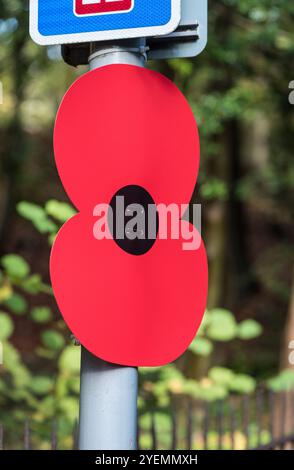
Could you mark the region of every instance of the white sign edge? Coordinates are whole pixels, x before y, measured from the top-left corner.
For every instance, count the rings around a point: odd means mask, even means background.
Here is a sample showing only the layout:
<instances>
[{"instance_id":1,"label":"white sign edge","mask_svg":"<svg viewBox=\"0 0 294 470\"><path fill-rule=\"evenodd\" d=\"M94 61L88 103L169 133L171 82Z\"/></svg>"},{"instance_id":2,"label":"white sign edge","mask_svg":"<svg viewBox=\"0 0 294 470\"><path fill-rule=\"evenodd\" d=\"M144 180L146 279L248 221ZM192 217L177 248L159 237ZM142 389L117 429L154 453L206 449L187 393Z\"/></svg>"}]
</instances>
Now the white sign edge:
<instances>
[{"instance_id":1,"label":"white sign edge","mask_svg":"<svg viewBox=\"0 0 294 470\"><path fill-rule=\"evenodd\" d=\"M160 36L172 33L177 29L181 19L181 0L172 0L172 16L170 21L166 25L142 28L134 28L119 30L114 30L99 32L80 33L49 36L45 36L40 33L38 29L38 6L39 0L30 0L30 10L29 14L30 18L30 26L29 24L30 35L33 41L38 44L44 46L65 44L111 40L128 39L133 38L155 36Z\"/></svg>"}]
</instances>

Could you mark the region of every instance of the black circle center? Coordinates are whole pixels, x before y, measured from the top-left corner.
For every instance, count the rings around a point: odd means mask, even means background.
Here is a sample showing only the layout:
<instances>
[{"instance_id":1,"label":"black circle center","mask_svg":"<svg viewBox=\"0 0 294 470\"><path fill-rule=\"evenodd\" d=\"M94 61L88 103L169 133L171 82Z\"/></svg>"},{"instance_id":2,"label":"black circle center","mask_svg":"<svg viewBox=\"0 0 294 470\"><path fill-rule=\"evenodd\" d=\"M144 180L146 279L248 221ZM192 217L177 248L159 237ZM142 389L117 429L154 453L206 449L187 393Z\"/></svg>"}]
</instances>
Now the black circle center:
<instances>
[{"instance_id":1,"label":"black circle center","mask_svg":"<svg viewBox=\"0 0 294 470\"><path fill-rule=\"evenodd\" d=\"M134 185L130 185L122 188L114 195L110 203L110 209L108 213L108 222L111 234L114 240L121 249L130 254L137 255L142 255L148 252L152 247L156 240L158 229L159 221L155 203L149 192L140 186Z\"/></svg>"}]
</instances>

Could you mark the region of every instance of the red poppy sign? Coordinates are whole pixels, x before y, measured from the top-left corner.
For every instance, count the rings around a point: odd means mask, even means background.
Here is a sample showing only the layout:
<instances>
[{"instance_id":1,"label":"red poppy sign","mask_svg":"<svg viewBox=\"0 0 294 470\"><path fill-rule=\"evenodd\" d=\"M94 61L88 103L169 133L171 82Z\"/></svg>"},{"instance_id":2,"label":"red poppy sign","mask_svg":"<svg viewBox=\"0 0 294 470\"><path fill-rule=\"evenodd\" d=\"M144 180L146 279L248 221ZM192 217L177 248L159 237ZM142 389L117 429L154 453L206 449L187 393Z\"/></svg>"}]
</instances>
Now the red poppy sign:
<instances>
[{"instance_id":1,"label":"red poppy sign","mask_svg":"<svg viewBox=\"0 0 294 470\"><path fill-rule=\"evenodd\" d=\"M118 13L127 12L132 9L134 4L134 0L75 0L75 13L78 15L93 15L109 13Z\"/></svg>"},{"instance_id":2,"label":"red poppy sign","mask_svg":"<svg viewBox=\"0 0 294 470\"><path fill-rule=\"evenodd\" d=\"M155 71L127 65L111 65L88 73L77 80L66 94L58 112L54 135L55 159L61 179L68 195L78 210L77 214L65 224L59 233L53 247L50 266L52 283L56 299L64 319L74 334L89 351L108 362L130 366L159 366L173 361L185 351L193 339L201 323L206 304L208 277L206 252L200 234L178 214L173 220L178 223L178 232L161 237L164 225L161 207L176 207L180 205L186 209L193 192L198 172L200 152L197 126L192 112L185 98L172 82ZM149 207L155 206L153 236L147 238L140 224L147 219L147 205L150 223ZM190 236L198 241L197 249L184 250ZM136 224L130 215L134 215L135 201L142 209L136 211ZM130 234L128 241L119 235L121 230L123 234ZM121 204L122 210L117 210L117 201Z\"/></svg>"}]
</instances>

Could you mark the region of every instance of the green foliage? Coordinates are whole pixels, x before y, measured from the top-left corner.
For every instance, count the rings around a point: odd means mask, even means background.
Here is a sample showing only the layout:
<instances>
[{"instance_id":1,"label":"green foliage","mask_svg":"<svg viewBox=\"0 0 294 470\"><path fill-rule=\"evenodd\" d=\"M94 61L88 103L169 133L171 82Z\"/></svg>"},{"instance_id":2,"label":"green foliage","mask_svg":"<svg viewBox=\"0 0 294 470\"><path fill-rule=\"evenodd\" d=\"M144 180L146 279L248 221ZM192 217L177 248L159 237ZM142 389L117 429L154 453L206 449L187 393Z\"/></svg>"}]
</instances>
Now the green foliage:
<instances>
[{"instance_id":1,"label":"green foliage","mask_svg":"<svg viewBox=\"0 0 294 470\"><path fill-rule=\"evenodd\" d=\"M27 388L30 383L31 377L30 373L27 368L22 362L20 355L16 348L8 341L4 341L3 345L4 361L4 373L6 373L9 380L5 384L5 395L9 398L19 403L23 400L27 401L28 403L34 398L29 396L27 392Z\"/></svg>"},{"instance_id":2,"label":"green foliage","mask_svg":"<svg viewBox=\"0 0 294 470\"><path fill-rule=\"evenodd\" d=\"M46 285L39 274L32 274L28 262L18 255L10 254L1 258L0 283L0 305L16 316L29 314L29 318L41 329L39 333L41 346L36 346L34 350L34 357L38 357L45 363L51 360L50 371L55 362L55 373L31 374L26 364L22 362L21 356L15 347L9 342L14 329L14 323L11 316L5 312L0 312L0 339L3 343L4 363L2 370L0 385L0 404L13 403L15 407L14 419L25 419L26 415L19 411L20 407L27 410L33 419L50 423L51 419L60 417L60 438L65 448L72 446L72 441L67 437L71 434L73 423L77 419L78 407L80 355L80 348L66 345L64 334L64 325L59 320L54 320L52 309L46 305L30 306L32 298L41 294L51 298L52 294L51 286ZM69 205L52 200L47 203L44 208L27 202L20 203L17 210L25 219L29 220L40 233L49 235L50 240L54 238L61 224L76 212Z\"/></svg>"},{"instance_id":3,"label":"green foliage","mask_svg":"<svg viewBox=\"0 0 294 470\"><path fill-rule=\"evenodd\" d=\"M51 378L47 376L34 376L30 382L30 388L33 393L38 396L43 396L53 392L54 388L54 380Z\"/></svg>"},{"instance_id":4,"label":"green foliage","mask_svg":"<svg viewBox=\"0 0 294 470\"><path fill-rule=\"evenodd\" d=\"M294 386L294 371L290 369L281 372L278 376L274 377L268 381L268 384L269 388L275 392L285 391L288 390L292 390Z\"/></svg>"},{"instance_id":5,"label":"green foliage","mask_svg":"<svg viewBox=\"0 0 294 470\"><path fill-rule=\"evenodd\" d=\"M2 277L2 279L0 285L0 303L3 302L7 301L11 296L12 294L12 289L10 284Z\"/></svg>"},{"instance_id":6,"label":"green foliage","mask_svg":"<svg viewBox=\"0 0 294 470\"><path fill-rule=\"evenodd\" d=\"M66 203L55 200L50 200L42 207L34 203L23 201L17 205L17 211L22 217L30 221L37 230L42 234L47 234L49 243L51 246L61 225L64 223L76 213L72 206Z\"/></svg>"},{"instance_id":7,"label":"green foliage","mask_svg":"<svg viewBox=\"0 0 294 470\"><path fill-rule=\"evenodd\" d=\"M24 218L32 222L34 226L39 232L43 234L47 234L47 233L51 234L56 232L58 228L56 224L52 221L50 219L43 208L35 204L24 201L18 204L17 207L18 213Z\"/></svg>"},{"instance_id":8,"label":"green foliage","mask_svg":"<svg viewBox=\"0 0 294 470\"><path fill-rule=\"evenodd\" d=\"M0 341L2 341L6 340L12 335L14 328L13 322L7 314L3 312L0 312Z\"/></svg>"},{"instance_id":9,"label":"green foliage","mask_svg":"<svg viewBox=\"0 0 294 470\"><path fill-rule=\"evenodd\" d=\"M44 346L50 349L58 351L62 349L63 348L65 343L63 335L62 335L58 332L54 330L47 330L41 333L43 334L41 335Z\"/></svg>"},{"instance_id":10,"label":"green foliage","mask_svg":"<svg viewBox=\"0 0 294 470\"><path fill-rule=\"evenodd\" d=\"M58 221L58 222L62 224L64 223L76 214L76 211L69 204L55 200L49 200L45 205L45 210L47 214Z\"/></svg>"},{"instance_id":11,"label":"green foliage","mask_svg":"<svg viewBox=\"0 0 294 470\"><path fill-rule=\"evenodd\" d=\"M59 368L65 373L69 373L78 374L80 369L80 350L78 347L74 346L67 346L63 351L59 359Z\"/></svg>"},{"instance_id":12,"label":"green foliage","mask_svg":"<svg viewBox=\"0 0 294 470\"><path fill-rule=\"evenodd\" d=\"M52 313L50 308L45 306L38 306L40 307L36 307L31 310L31 316L34 321L38 323L45 323L49 322L52 317Z\"/></svg>"},{"instance_id":13,"label":"green foliage","mask_svg":"<svg viewBox=\"0 0 294 470\"><path fill-rule=\"evenodd\" d=\"M221 200L227 200L228 196L228 190L227 186L225 182L215 178L213 178L202 184L201 189L201 195L204 199L208 200L212 200L216 199Z\"/></svg>"},{"instance_id":14,"label":"green foliage","mask_svg":"<svg viewBox=\"0 0 294 470\"><path fill-rule=\"evenodd\" d=\"M211 382L212 381L207 380L203 380L203 381L198 390L198 392L196 389L195 398L197 398L208 402L212 402L220 400L224 400L228 395L228 390L223 386L219 384Z\"/></svg>"},{"instance_id":15,"label":"green foliage","mask_svg":"<svg viewBox=\"0 0 294 470\"><path fill-rule=\"evenodd\" d=\"M223 367L213 367L208 371L208 375L197 380L188 378L179 370L175 364L172 364L163 368L141 369L140 373L142 377L142 383L143 397L148 398L147 402L152 403L160 409L169 406L171 397L176 396L189 396L194 399L212 402L224 399L231 393L244 394L251 394L255 389L256 385L256 381L248 375L237 373L230 369ZM189 348L190 352L198 356L207 356L212 352L213 346L212 340L204 337L206 328L209 329L213 321L215 310L212 315L205 319L200 335L193 342ZM146 405L144 401L140 401L140 408L143 413ZM231 319L231 315L226 312L224 316ZM236 328L236 336L238 332L238 328ZM221 340L223 342L223 335Z\"/></svg>"},{"instance_id":16,"label":"green foliage","mask_svg":"<svg viewBox=\"0 0 294 470\"><path fill-rule=\"evenodd\" d=\"M2 301L10 303L11 308L16 310L16 313L21 313L22 307L24 308L24 300L18 293L18 295L14 292L14 288L18 288L29 294L33 294L44 293L51 294L51 287L43 283L40 275L36 274L30 275L30 266L24 258L18 255L10 254L5 256L0 259L0 263L3 268L2 275L2 279L0 283L0 302Z\"/></svg>"},{"instance_id":17,"label":"green foliage","mask_svg":"<svg viewBox=\"0 0 294 470\"><path fill-rule=\"evenodd\" d=\"M237 335L238 330L236 321L232 313L226 310L222 309L215 309L209 312L209 320L207 328L207 336L211 339L217 341L229 341L235 339Z\"/></svg>"},{"instance_id":18,"label":"green foliage","mask_svg":"<svg viewBox=\"0 0 294 470\"><path fill-rule=\"evenodd\" d=\"M247 375L243 374L236 374L230 386L231 391L239 393L246 394L252 393L255 389L256 385L256 381L251 377Z\"/></svg>"},{"instance_id":19,"label":"green foliage","mask_svg":"<svg viewBox=\"0 0 294 470\"><path fill-rule=\"evenodd\" d=\"M22 281L21 286L22 290L27 293L33 295L42 292L46 291L46 292L50 293L50 287L49 289L42 283L42 279L40 275L39 274L35 274L28 277Z\"/></svg>"},{"instance_id":20,"label":"green foliage","mask_svg":"<svg viewBox=\"0 0 294 470\"><path fill-rule=\"evenodd\" d=\"M1 261L3 267L6 271L7 275L13 278L19 279L23 279L28 276L29 272L30 272L30 268L27 262L21 257L17 255L12 254L10 255L4 256Z\"/></svg>"},{"instance_id":21,"label":"green foliage","mask_svg":"<svg viewBox=\"0 0 294 470\"><path fill-rule=\"evenodd\" d=\"M209 372L208 376L216 383L220 385L222 385L226 387L229 387L232 383L234 379L235 375L231 370L223 367L213 367Z\"/></svg>"},{"instance_id":22,"label":"green foliage","mask_svg":"<svg viewBox=\"0 0 294 470\"><path fill-rule=\"evenodd\" d=\"M201 337L197 336L194 340L189 347L189 350L195 354L202 356L209 356L213 350L213 345L211 341L206 338Z\"/></svg>"},{"instance_id":23,"label":"green foliage","mask_svg":"<svg viewBox=\"0 0 294 470\"><path fill-rule=\"evenodd\" d=\"M21 315L26 313L28 306L26 301L24 297L20 294L16 293L12 293L10 297L6 300L5 299L4 305L9 308L12 312L18 315Z\"/></svg>"},{"instance_id":24,"label":"green foliage","mask_svg":"<svg viewBox=\"0 0 294 470\"><path fill-rule=\"evenodd\" d=\"M214 347L213 342L225 342L237 339L246 340L250 340L256 338L262 334L262 328L260 324L254 320L250 319L244 321L238 324L235 319L234 315L230 311L223 309L213 309L206 312L204 319L195 339L190 345L189 350L193 353L202 356L209 356L213 351Z\"/></svg>"},{"instance_id":25,"label":"green foliage","mask_svg":"<svg viewBox=\"0 0 294 470\"><path fill-rule=\"evenodd\" d=\"M262 327L259 323L254 320L250 319L249 319L240 323L238 327L238 335L240 339L247 340L253 339L260 336L262 333Z\"/></svg>"}]
</instances>

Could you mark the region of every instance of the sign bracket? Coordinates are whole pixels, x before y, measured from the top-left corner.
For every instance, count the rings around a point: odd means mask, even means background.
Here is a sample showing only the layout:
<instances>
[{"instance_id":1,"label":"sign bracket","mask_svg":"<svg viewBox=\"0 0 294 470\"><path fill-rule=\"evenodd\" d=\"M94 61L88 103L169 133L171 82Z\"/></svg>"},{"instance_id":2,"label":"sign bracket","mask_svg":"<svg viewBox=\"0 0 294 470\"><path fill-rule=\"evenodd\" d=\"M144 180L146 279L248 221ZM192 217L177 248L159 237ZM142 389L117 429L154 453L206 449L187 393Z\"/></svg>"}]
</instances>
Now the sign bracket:
<instances>
[{"instance_id":1,"label":"sign bracket","mask_svg":"<svg viewBox=\"0 0 294 470\"><path fill-rule=\"evenodd\" d=\"M146 52L148 60L153 60L186 57L194 57L201 53L205 47L207 42L207 0L182 0L181 13L181 21L177 29L169 35L157 36L146 38ZM80 43L78 44L70 44L62 46L62 56L65 62L72 66L87 65L90 54L90 43ZM112 43L107 41L102 43L96 43L102 46L110 47ZM116 41L123 47L128 44L127 40Z\"/></svg>"}]
</instances>

